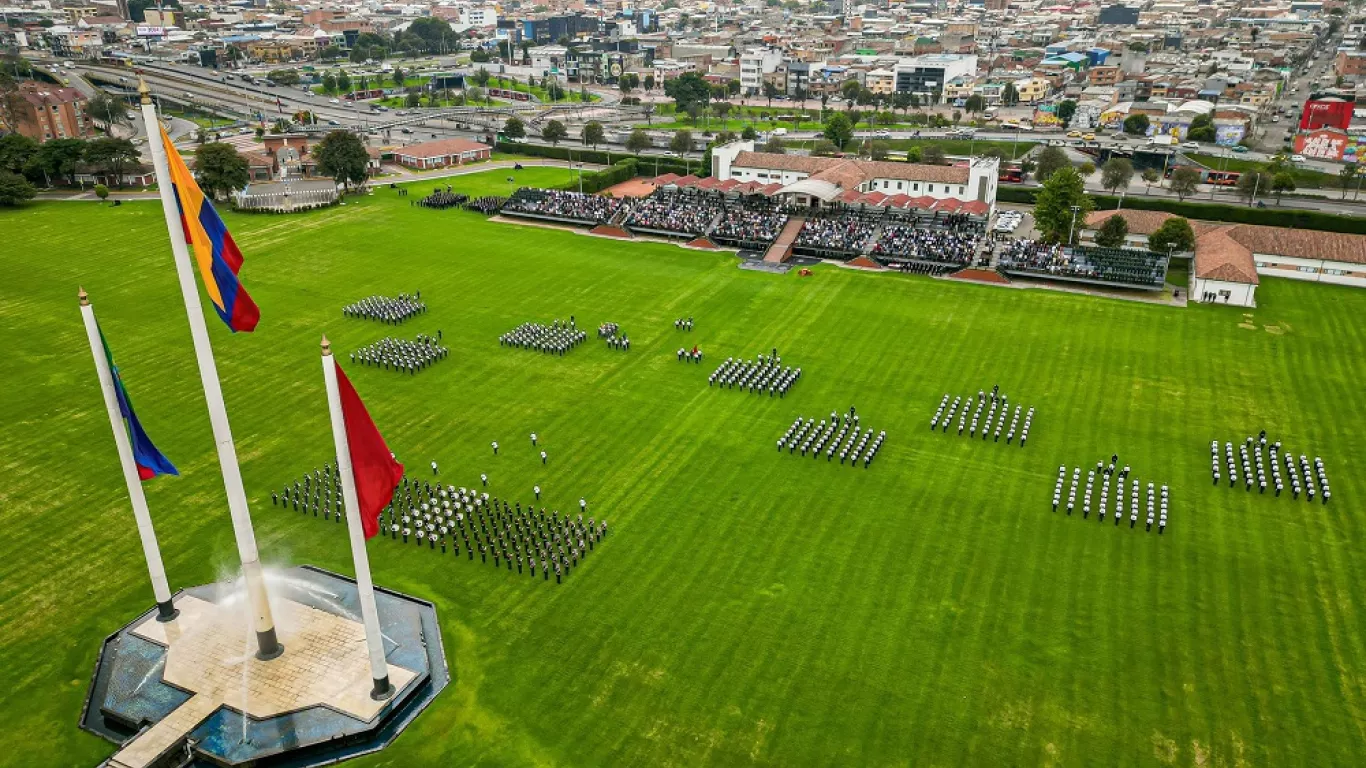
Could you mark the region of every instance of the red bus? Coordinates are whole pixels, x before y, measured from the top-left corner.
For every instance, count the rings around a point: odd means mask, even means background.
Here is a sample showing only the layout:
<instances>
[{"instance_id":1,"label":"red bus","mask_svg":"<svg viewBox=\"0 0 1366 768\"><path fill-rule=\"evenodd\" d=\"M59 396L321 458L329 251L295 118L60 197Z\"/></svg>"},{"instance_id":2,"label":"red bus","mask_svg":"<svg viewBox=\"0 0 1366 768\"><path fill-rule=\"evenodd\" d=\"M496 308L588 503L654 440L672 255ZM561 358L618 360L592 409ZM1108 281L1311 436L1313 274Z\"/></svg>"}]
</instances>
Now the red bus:
<instances>
[{"instance_id":1,"label":"red bus","mask_svg":"<svg viewBox=\"0 0 1366 768\"><path fill-rule=\"evenodd\" d=\"M1000 170L998 179L1002 182L1017 183L1022 183L1024 179L1022 170L1017 167L1015 168L1004 168Z\"/></svg>"}]
</instances>

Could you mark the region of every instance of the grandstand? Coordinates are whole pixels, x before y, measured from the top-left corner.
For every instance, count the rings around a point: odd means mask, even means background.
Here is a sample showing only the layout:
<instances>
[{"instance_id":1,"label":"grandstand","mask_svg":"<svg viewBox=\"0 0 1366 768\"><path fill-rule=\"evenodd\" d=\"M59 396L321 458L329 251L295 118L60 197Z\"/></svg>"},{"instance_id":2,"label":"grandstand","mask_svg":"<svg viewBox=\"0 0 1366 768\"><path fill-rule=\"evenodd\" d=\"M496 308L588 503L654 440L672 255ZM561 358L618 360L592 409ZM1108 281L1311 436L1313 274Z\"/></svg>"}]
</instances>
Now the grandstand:
<instances>
[{"instance_id":1,"label":"grandstand","mask_svg":"<svg viewBox=\"0 0 1366 768\"><path fill-rule=\"evenodd\" d=\"M1028 240L1012 241L1002 252L998 265L1001 272L1010 276L1039 278L1109 287L1149 290L1163 290L1169 261L1168 256L1147 250L1082 246L1066 248L1059 246L1048 246Z\"/></svg>"},{"instance_id":2,"label":"grandstand","mask_svg":"<svg viewBox=\"0 0 1366 768\"><path fill-rule=\"evenodd\" d=\"M648 197L635 200L629 204L631 209L624 223L631 232L659 235L669 237L697 237L706 235L722 212L722 201L720 197L712 193L667 189L658 189Z\"/></svg>"},{"instance_id":3,"label":"grandstand","mask_svg":"<svg viewBox=\"0 0 1366 768\"><path fill-rule=\"evenodd\" d=\"M712 239L717 243L741 249L763 251L778 237L788 220L788 215L775 200L760 196L740 196L724 201L722 215L711 232Z\"/></svg>"},{"instance_id":4,"label":"grandstand","mask_svg":"<svg viewBox=\"0 0 1366 768\"><path fill-rule=\"evenodd\" d=\"M502 207L501 212L506 215L591 226L608 222L620 207L621 201L613 198L567 191L523 187L518 189Z\"/></svg>"}]
</instances>

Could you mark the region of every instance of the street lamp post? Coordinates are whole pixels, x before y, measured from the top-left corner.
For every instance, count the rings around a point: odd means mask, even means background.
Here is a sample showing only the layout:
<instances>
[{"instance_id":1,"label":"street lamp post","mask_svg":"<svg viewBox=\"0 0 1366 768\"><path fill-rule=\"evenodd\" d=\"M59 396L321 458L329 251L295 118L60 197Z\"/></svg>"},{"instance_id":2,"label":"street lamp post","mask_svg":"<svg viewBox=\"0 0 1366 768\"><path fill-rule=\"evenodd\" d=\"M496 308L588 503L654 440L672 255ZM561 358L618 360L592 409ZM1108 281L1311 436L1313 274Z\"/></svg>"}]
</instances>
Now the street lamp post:
<instances>
[{"instance_id":1,"label":"street lamp post","mask_svg":"<svg viewBox=\"0 0 1366 768\"><path fill-rule=\"evenodd\" d=\"M1076 217L1080 210L1080 206L1076 205L1071 205L1070 209L1072 213L1071 223L1069 229L1069 235L1068 244L1069 246L1073 245Z\"/></svg>"}]
</instances>

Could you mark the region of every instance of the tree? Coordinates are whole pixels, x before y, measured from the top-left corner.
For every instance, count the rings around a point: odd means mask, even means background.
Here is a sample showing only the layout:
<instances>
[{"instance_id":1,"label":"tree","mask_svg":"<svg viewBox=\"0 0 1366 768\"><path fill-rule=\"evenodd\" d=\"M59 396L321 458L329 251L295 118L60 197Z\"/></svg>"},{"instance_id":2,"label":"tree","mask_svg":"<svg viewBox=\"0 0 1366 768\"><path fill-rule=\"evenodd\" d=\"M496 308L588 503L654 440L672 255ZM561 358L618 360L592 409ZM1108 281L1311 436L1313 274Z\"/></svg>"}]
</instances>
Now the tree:
<instances>
[{"instance_id":1,"label":"tree","mask_svg":"<svg viewBox=\"0 0 1366 768\"><path fill-rule=\"evenodd\" d=\"M94 192L101 202L105 201L109 197L110 191L106 185L102 184L96 184L94 187Z\"/></svg>"},{"instance_id":2,"label":"tree","mask_svg":"<svg viewBox=\"0 0 1366 768\"><path fill-rule=\"evenodd\" d=\"M1123 129L1124 133L1134 136L1145 136L1149 130L1150 122L1148 115L1139 113L1127 116L1123 122Z\"/></svg>"},{"instance_id":3,"label":"tree","mask_svg":"<svg viewBox=\"0 0 1366 768\"><path fill-rule=\"evenodd\" d=\"M638 74L632 73L624 73L618 77L618 87L624 95L628 95L640 85L640 78Z\"/></svg>"},{"instance_id":4,"label":"tree","mask_svg":"<svg viewBox=\"0 0 1366 768\"><path fill-rule=\"evenodd\" d=\"M762 85L762 91L767 101L767 105L771 108L773 99L778 95L778 90L776 85L769 81L765 80Z\"/></svg>"},{"instance_id":5,"label":"tree","mask_svg":"<svg viewBox=\"0 0 1366 768\"><path fill-rule=\"evenodd\" d=\"M83 159L87 142L81 139L53 139L41 144L33 160L33 165L50 176L63 177L70 183L74 185L74 175L77 164Z\"/></svg>"},{"instance_id":6,"label":"tree","mask_svg":"<svg viewBox=\"0 0 1366 768\"><path fill-rule=\"evenodd\" d=\"M343 51L339 46L331 45L326 47L319 52L319 56L322 61L331 62L340 59L345 55Z\"/></svg>"},{"instance_id":7,"label":"tree","mask_svg":"<svg viewBox=\"0 0 1366 768\"><path fill-rule=\"evenodd\" d=\"M652 147L652 141L644 129L637 128L631 131L626 141L625 148L629 151L633 153L638 157L641 152Z\"/></svg>"},{"instance_id":8,"label":"tree","mask_svg":"<svg viewBox=\"0 0 1366 768\"><path fill-rule=\"evenodd\" d=\"M104 123L106 127L112 128L114 124L128 122L126 115L126 108L124 104L103 92L98 92L86 102L85 110L94 120Z\"/></svg>"},{"instance_id":9,"label":"tree","mask_svg":"<svg viewBox=\"0 0 1366 768\"><path fill-rule=\"evenodd\" d=\"M1017 105L1020 99L1018 91L1013 82L1005 85L1002 91L1001 99L1003 104L1008 107L1013 107Z\"/></svg>"},{"instance_id":10,"label":"tree","mask_svg":"<svg viewBox=\"0 0 1366 768\"><path fill-rule=\"evenodd\" d=\"M849 116L842 113L836 113L826 122L823 133L824 137L842 150L852 138L854 133L853 124Z\"/></svg>"},{"instance_id":11,"label":"tree","mask_svg":"<svg viewBox=\"0 0 1366 768\"><path fill-rule=\"evenodd\" d=\"M196 153L195 175L200 187L214 199L221 199L232 192L244 188L250 181L248 163L232 145L219 142L204 144Z\"/></svg>"},{"instance_id":12,"label":"tree","mask_svg":"<svg viewBox=\"0 0 1366 768\"><path fill-rule=\"evenodd\" d=\"M1360 166L1356 163L1345 163L1339 171L1339 181L1342 191L1341 199L1345 200L1348 189L1351 185L1352 181L1360 174ZM1 163L0 167L4 167Z\"/></svg>"},{"instance_id":13,"label":"tree","mask_svg":"<svg viewBox=\"0 0 1366 768\"><path fill-rule=\"evenodd\" d=\"M34 187L23 176L5 171L0 171L0 205L9 207L16 206L23 202L34 198L36 194Z\"/></svg>"},{"instance_id":14,"label":"tree","mask_svg":"<svg viewBox=\"0 0 1366 768\"><path fill-rule=\"evenodd\" d=\"M11 133L0 137L0 172L21 173L30 163L39 150L39 143L32 139L19 133Z\"/></svg>"},{"instance_id":15,"label":"tree","mask_svg":"<svg viewBox=\"0 0 1366 768\"><path fill-rule=\"evenodd\" d=\"M1267 173L1255 170L1242 173L1236 186L1239 196L1245 198L1250 206L1257 196L1271 190L1272 184L1272 177Z\"/></svg>"},{"instance_id":16,"label":"tree","mask_svg":"<svg viewBox=\"0 0 1366 768\"><path fill-rule=\"evenodd\" d=\"M122 176L127 167L139 163L139 151L129 139L97 138L87 143L84 158L86 162L113 176L117 185L122 188Z\"/></svg>"},{"instance_id":17,"label":"tree","mask_svg":"<svg viewBox=\"0 0 1366 768\"><path fill-rule=\"evenodd\" d=\"M944 164L946 159L944 151L938 145L927 145L922 148L921 155L921 162L925 164L934 165L940 165Z\"/></svg>"},{"instance_id":18,"label":"tree","mask_svg":"<svg viewBox=\"0 0 1366 768\"><path fill-rule=\"evenodd\" d=\"M1045 148L1040 152L1036 163L1035 178L1041 182L1045 182L1054 173L1060 169L1069 166L1070 162L1065 152L1059 147L1050 146Z\"/></svg>"},{"instance_id":19,"label":"tree","mask_svg":"<svg viewBox=\"0 0 1366 768\"><path fill-rule=\"evenodd\" d=\"M741 139L748 141L752 141L757 139L757 130L751 125L745 125L741 132Z\"/></svg>"},{"instance_id":20,"label":"tree","mask_svg":"<svg viewBox=\"0 0 1366 768\"><path fill-rule=\"evenodd\" d=\"M693 140L691 132L687 130L680 130L675 132L670 142L669 148L671 152L681 156L693 149Z\"/></svg>"},{"instance_id":21,"label":"tree","mask_svg":"<svg viewBox=\"0 0 1366 768\"><path fill-rule=\"evenodd\" d=\"M674 99L677 113L687 113L690 107L696 106L700 108L705 107L711 99L711 89L707 82L697 72L687 72L680 76L666 81L664 85L665 94Z\"/></svg>"},{"instance_id":22,"label":"tree","mask_svg":"<svg viewBox=\"0 0 1366 768\"><path fill-rule=\"evenodd\" d=\"M1068 99L1059 102L1056 106L1055 111L1055 115L1065 126L1069 125L1077 109L1077 103L1073 100Z\"/></svg>"},{"instance_id":23,"label":"tree","mask_svg":"<svg viewBox=\"0 0 1366 768\"><path fill-rule=\"evenodd\" d=\"M1213 124L1213 118L1209 113L1198 115L1193 118L1187 132L1187 139L1191 141L1200 142L1213 142L1216 138L1216 133Z\"/></svg>"},{"instance_id":24,"label":"tree","mask_svg":"<svg viewBox=\"0 0 1366 768\"><path fill-rule=\"evenodd\" d=\"M337 80L336 76L333 72L329 71L322 76L321 82L324 93L329 94L335 93L337 90Z\"/></svg>"},{"instance_id":25,"label":"tree","mask_svg":"<svg viewBox=\"0 0 1366 768\"><path fill-rule=\"evenodd\" d=\"M1185 218L1177 217L1171 217L1149 236L1148 243L1149 250L1159 253L1184 253L1193 251L1195 247L1195 236L1190 224Z\"/></svg>"},{"instance_id":26,"label":"tree","mask_svg":"<svg viewBox=\"0 0 1366 768\"><path fill-rule=\"evenodd\" d=\"M420 104L420 97L416 89L409 89L405 96L404 103L406 108L417 108ZM474 93L468 94L471 99L475 98ZM476 92L478 92L478 89L470 89Z\"/></svg>"},{"instance_id":27,"label":"tree","mask_svg":"<svg viewBox=\"0 0 1366 768\"><path fill-rule=\"evenodd\" d=\"M918 164L922 162L922 148L918 146L912 146L906 150L906 163Z\"/></svg>"},{"instance_id":28,"label":"tree","mask_svg":"<svg viewBox=\"0 0 1366 768\"><path fill-rule=\"evenodd\" d=\"M890 151L890 143L880 140L873 140L868 143L867 153L871 160L882 161L887 159Z\"/></svg>"},{"instance_id":29,"label":"tree","mask_svg":"<svg viewBox=\"0 0 1366 768\"><path fill-rule=\"evenodd\" d=\"M320 173L331 177L348 189L354 184L363 184L368 177L369 155L360 137L348 131L342 130L335 130L328 133L312 152Z\"/></svg>"},{"instance_id":30,"label":"tree","mask_svg":"<svg viewBox=\"0 0 1366 768\"><path fill-rule=\"evenodd\" d=\"M772 136L765 144L762 148L763 152L778 154L784 154L786 150L785 144L780 137Z\"/></svg>"},{"instance_id":31,"label":"tree","mask_svg":"<svg viewBox=\"0 0 1366 768\"><path fill-rule=\"evenodd\" d=\"M515 116L510 116L506 121L503 128L503 133L505 137L514 140L522 139L526 136L525 126L522 120Z\"/></svg>"},{"instance_id":32,"label":"tree","mask_svg":"<svg viewBox=\"0 0 1366 768\"><path fill-rule=\"evenodd\" d=\"M968 113L973 114L978 113L983 111L985 107L985 100L981 95L973 94L965 99L964 108Z\"/></svg>"},{"instance_id":33,"label":"tree","mask_svg":"<svg viewBox=\"0 0 1366 768\"><path fill-rule=\"evenodd\" d=\"M487 88L492 76L485 67L480 67L472 74L471 79L476 85L482 88Z\"/></svg>"},{"instance_id":34,"label":"tree","mask_svg":"<svg viewBox=\"0 0 1366 768\"><path fill-rule=\"evenodd\" d=\"M733 109L733 105L726 101L719 101L713 105L713 109L718 115L722 121L723 125L729 112Z\"/></svg>"},{"instance_id":35,"label":"tree","mask_svg":"<svg viewBox=\"0 0 1366 768\"><path fill-rule=\"evenodd\" d=\"M654 75L647 73L643 81L643 88L648 93L653 91L656 86L656 80Z\"/></svg>"},{"instance_id":36,"label":"tree","mask_svg":"<svg viewBox=\"0 0 1366 768\"><path fill-rule=\"evenodd\" d=\"M1052 173L1037 194L1034 212L1036 226L1045 241L1053 243L1066 243L1075 233L1074 222L1084 222L1086 216L1093 208L1093 201L1086 194L1081 176L1070 165L1059 169Z\"/></svg>"},{"instance_id":37,"label":"tree","mask_svg":"<svg viewBox=\"0 0 1366 768\"><path fill-rule=\"evenodd\" d=\"M695 127L700 116L702 115L703 109L701 105L695 103L690 105L686 110L686 113L693 126Z\"/></svg>"},{"instance_id":38,"label":"tree","mask_svg":"<svg viewBox=\"0 0 1366 768\"><path fill-rule=\"evenodd\" d=\"M555 80L550 80L545 86L545 90L548 98L553 102L562 101L565 97L565 89Z\"/></svg>"},{"instance_id":39,"label":"tree","mask_svg":"<svg viewBox=\"0 0 1366 768\"><path fill-rule=\"evenodd\" d=\"M1191 166L1180 166L1173 170L1170 180L1169 187L1172 192L1177 195L1179 200L1183 200L1197 191L1201 178L1200 172Z\"/></svg>"},{"instance_id":40,"label":"tree","mask_svg":"<svg viewBox=\"0 0 1366 768\"><path fill-rule=\"evenodd\" d=\"M1160 180L1161 176L1159 172L1154 168L1144 168L1140 175L1147 188L1147 193L1150 193L1151 186Z\"/></svg>"},{"instance_id":41,"label":"tree","mask_svg":"<svg viewBox=\"0 0 1366 768\"><path fill-rule=\"evenodd\" d=\"M1127 188L1134 175L1134 169L1132 164L1127 158L1112 157L1102 165L1101 174L1101 185L1113 194L1118 190Z\"/></svg>"},{"instance_id":42,"label":"tree","mask_svg":"<svg viewBox=\"0 0 1366 768\"><path fill-rule=\"evenodd\" d=\"M1095 173L1097 169L1094 163L1089 161L1087 161L1080 164L1076 169L1078 174L1084 178L1089 177Z\"/></svg>"},{"instance_id":43,"label":"tree","mask_svg":"<svg viewBox=\"0 0 1366 768\"><path fill-rule=\"evenodd\" d=\"M602 123L595 121L590 121L584 127L582 133L582 141L596 149L597 145L605 141L605 132Z\"/></svg>"},{"instance_id":44,"label":"tree","mask_svg":"<svg viewBox=\"0 0 1366 768\"><path fill-rule=\"evenodd\" d=\"M272 70L267 74L267 79L279 85L290 86L297 86L301 81L298 70L283 68Z\"/></svg>"},{"instance_id":45,"label":"tree","mask_svg":"<svg viewBox=\"0 0 1366 768\"><path fill-rule=\"evenodd\" d=\"M336 83L338 91L342 93L350 93L352 84L350 76L345 70L340 70L336 76Z\"/></svg>"},{"instance_id":46,"label":"tree","mask_svg":"<svg viewBox=\"0 0 1366 768\"><path fill-rule=\"evenodd\" d=\"M1117 214L1109 217L1103 222L1095 237L1095 242L1101 246L1115 248L1123 246L1128 232L1128 225L1123 216Z\"/></svg>"},{"instance_id":47,"label":"tree","mask_svg":"<svg viewBox=\"0 0 1366 768\"><path fill-rule=\"evenodd\" d=\"M1296 188L1296 184L1293 176L1290 172L1282 171L1274 175L1272 179L1272 192L1276 195L1277 201L1277 205L1280 205L1282 195L1286 192L1293 192Z\"/></svg>"},{"instance_id":48,"label":"tree","mask_svg":"<svg viewBox=\"0 0 1366 768\"><path fill-rule=\"evenodd\" d=\"M826 139L818 139L812 144L811 155L821 157L831 157L839 154L840 150L834 143Z\"/></svg>"},{"instance_id":49,"label":"tree","mask_svg":"<svg viewBox=\"0 0 1366 768\"><path fill-rule=\"evenodd\" d=\"M843 82L840 86L840 93L846 102L846 109L850 108L857 99L860 93L864 88L862 84L856 79L852 78Z\"/></svg>"},{"instance_id":50,"label":"tree","mask_svg":"<svg viewBox=\"0 0 1366 768\"><path fill-rule=\"evenodd\" d=\"M407 73L399 66L395 66L393 71L391 74L391 79L395 87L402 88L406 84Z\"/></svg>"},{"instance_id":51,"label":"tree","mask_svg":"<svg viewBox=\"0 0 1366 768\"><path fill-rule=\"evenodd\" d=\"M470 59L472 63L486 63L491 61L491 56L485 51L481 49L476 49L470 53Z\"/></svg>"},{"instance_id":52,"label":"tree","mask_svg":"<svg viewBox=\"0 0 1366 768\"><path fill-rule=\"evenodd\" d=\"M549 120L542 129L541 134L541 138L554 146L567 137L568 133L564 124L557 120Z\"/></svg>"}]
</instances>

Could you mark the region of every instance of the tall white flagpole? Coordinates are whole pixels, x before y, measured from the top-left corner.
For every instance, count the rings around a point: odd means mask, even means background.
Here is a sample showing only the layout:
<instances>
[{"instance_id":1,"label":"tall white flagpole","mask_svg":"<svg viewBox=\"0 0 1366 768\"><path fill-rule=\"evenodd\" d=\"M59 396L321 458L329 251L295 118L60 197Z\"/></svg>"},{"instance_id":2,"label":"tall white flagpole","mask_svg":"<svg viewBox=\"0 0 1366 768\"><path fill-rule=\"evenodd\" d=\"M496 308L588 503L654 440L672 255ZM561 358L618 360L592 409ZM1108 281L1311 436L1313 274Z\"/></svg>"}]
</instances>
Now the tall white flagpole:
<instances>
[{"instance_id":1,"label":"tall white flagpole","mask_svg":"<svg viewBox=\"0 0 1366 768\"><path fill-rule=\"evenodd\" d=\"M322 361L332 429L354 566L373 682L371 697L376 700L386 699L393 695L394 689L390 683L370 571L346 429L339 393L335 359L331 353L329 342L324 335L322 342Z\"/></svg>"},{"instance_id":2,"label":"tall white flagpole","mask_svg":"<svg viewBox=\"0 0 1366 768\"><path fill-rule=\"evenodd\" d=\"M175 619L179 612L174 606L159 548L130 441L118 401L113 377L100 335L93 308L85 291L79 290L80 308L116 445L158 608L157 621L167 622Z\"/></svg>"},{"instance_id":3,"label":"tall white flagpole","mask_svg":"<svg viewBox=\"0 0 1366 768\"><path fill-rule=\"evenodd\" d=\"M271 660L284 652L277 636L228 418L197 287L173 189L167 155L161 141L159 120L145 81L140 79L141 108L182 294L186 308L194 347L206 400L252 615L252 623L257 639L257 659Z\"/></svg>"}]
</instances>

